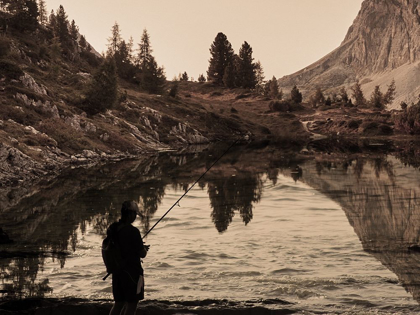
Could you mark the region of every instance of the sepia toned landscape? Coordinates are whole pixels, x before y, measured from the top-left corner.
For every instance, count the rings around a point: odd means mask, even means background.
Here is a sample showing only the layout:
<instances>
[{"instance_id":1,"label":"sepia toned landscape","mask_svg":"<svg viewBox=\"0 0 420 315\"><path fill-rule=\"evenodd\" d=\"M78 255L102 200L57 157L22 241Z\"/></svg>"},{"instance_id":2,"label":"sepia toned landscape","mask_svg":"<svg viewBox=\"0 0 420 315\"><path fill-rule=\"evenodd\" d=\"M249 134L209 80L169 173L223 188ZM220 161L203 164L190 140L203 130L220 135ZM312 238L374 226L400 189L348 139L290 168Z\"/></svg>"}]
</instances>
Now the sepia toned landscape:
<instances>
[{"instance_id":1,"label":"sepia toned landscape","mask_svg":"<svg viewBox=\"0 0 420 315\"><path fill-rule=\"evenodd\" d=\"M206 68L192 74L180 67L179 74L169 78L165 65L158 62L153 33L142 27L137 42L124 35L117 20L110 26L106 49L93 46L63 4L51 10L48 0L0 0L0 314L109 314L113 301L110 279L102 281L107 272L101 257L101 244L109 226L119 219L121 203L133 199L139 206L138 218L134 223L151 247L143 263L145 271L145 300L139 303L136 314L415 314L419 312L420 229L418 197L420 154L420 0L364 0L339 47L293 74L268 76L263 60L259 60L245 32L240 46L234 48L223 28L214 33L206 48Z\"/></svg>"}]
</instances>

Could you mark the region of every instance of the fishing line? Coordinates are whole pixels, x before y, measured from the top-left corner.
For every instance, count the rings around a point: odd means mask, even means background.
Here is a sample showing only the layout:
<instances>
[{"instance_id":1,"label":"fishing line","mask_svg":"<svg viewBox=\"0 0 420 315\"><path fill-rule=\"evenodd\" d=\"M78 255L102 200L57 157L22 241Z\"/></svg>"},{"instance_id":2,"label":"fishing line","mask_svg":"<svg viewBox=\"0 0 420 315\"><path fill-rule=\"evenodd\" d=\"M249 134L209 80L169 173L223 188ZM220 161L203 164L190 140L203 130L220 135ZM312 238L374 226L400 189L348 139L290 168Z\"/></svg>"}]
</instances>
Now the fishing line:
<instances>
[{"instance_id":1,"label":"fishing line","mask_svg":"<svg viewBox=\"0 0 420 315\"><path fill-rule=\"evenodd\" d=\"M151 228L147 231L143 237L144 238L149 234L162 219L178 204L179 204L180 200L194 187L206 174L225 154L240 140L238 139L236 140L235 140L223 154L200 176L185 192L166 212Z\"/></svg>"}]
</instances>

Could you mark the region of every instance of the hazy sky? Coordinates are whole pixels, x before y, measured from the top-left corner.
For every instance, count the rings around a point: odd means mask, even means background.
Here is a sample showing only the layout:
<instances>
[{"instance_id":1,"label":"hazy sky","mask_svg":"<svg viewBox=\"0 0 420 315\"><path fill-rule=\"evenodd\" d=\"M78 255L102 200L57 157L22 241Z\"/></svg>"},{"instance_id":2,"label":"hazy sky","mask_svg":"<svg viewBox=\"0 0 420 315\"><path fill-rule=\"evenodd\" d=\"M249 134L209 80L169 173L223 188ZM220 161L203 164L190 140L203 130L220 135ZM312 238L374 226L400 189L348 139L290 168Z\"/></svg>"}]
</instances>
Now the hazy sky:
<instances>
[{"instance_id":1,"label":"hazy sky","mask_svg":"<svg viewBox=\"0 0 420 315\"><path fill-rule=\"evenodd\" d=\"M319 59L340 45L361 7L362 0L186 0L46 0L48 11L55 10L62 4L70 21L74 19L80 31L98 52L106 51L108 40L111 34L111 29L115 22L119 23L122 36L127 42L132 35L136 49L144 27L148 30L154 55L159 65L164 65L168 80L185 71L196 79L200 73L206 74L210 56L209 49L218 32L224 32L237 54L244 40L248 42L253 49L253 57L261 62L267 79L274 75L278 78L297 71Z\"/></svg>"}]
</instances>

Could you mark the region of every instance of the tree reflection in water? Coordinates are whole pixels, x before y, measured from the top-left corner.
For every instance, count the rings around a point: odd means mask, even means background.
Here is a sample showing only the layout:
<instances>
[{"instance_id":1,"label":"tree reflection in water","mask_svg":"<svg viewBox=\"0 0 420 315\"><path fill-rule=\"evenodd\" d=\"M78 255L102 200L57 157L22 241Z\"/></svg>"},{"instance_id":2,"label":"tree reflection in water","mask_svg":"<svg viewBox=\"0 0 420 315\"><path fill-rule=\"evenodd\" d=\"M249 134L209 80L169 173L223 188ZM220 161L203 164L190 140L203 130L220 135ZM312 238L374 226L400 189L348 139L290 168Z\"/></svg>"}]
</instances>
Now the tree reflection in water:
<instances>
[{"instance_id":1,"label":"tree reflection in water","mask_svg":"<svg viewBox=\"0 0 420 315\"><path fill-rule=\"evenodd\" d=\"M232 176L226 179L219 179L209 180L208 185L208 192L211 206L213 210L211 216L216 228L220 232L224 232L232 221L232 220L237 210L246 226L249 223L253 217L253 203L260 201L262 194L262 183L261 176L257 174L242 174L237 176Z\"/></svg>"}]
</instances>

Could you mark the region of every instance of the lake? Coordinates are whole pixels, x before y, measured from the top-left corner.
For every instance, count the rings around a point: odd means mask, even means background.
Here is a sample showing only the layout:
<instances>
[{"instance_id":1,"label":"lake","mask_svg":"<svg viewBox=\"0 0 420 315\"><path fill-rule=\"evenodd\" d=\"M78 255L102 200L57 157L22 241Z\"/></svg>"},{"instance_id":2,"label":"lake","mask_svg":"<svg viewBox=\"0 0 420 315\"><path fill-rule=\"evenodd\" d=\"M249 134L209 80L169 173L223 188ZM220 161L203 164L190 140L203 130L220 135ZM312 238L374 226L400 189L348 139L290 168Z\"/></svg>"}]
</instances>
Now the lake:
<instances>
[{"instance_id":1,"label":"lake","mask_svg":"<svg viewBox=\"0 0 420 315\"><path fill-rule=\"evenodd\" d=\"M339 314L412 314L420 312L420 173L415 151L394 146L392 151L384 143L368 142L363 144L317 144L307 148L298 148L281 145L249 144L234 147L198 182L144 240L152 246L144 262L146 282L146 300L175 302L215 300L224 302L224 308L261 304L266 309L286 308L300 314L322 313ZM0 245L1 295L4 300L34 297L55 298L112 299L110 278L102 280L106 273L102 262L100 248L107 226L118 219L121 202L132 199L139 203L142 214L134 223L144 234L227 149L229 143L205 148L191 148L185 152L162 153L158 156L109 164L86 169L78 168L67 169L58 179L41 181L32 187L19 186L3 188L0 194L0 225L15 242Z\"/></svg>"}]
</instances>

